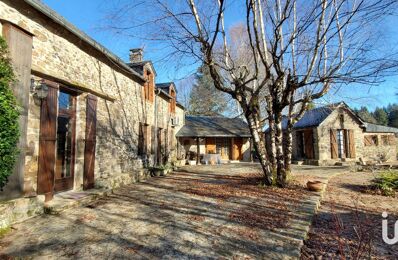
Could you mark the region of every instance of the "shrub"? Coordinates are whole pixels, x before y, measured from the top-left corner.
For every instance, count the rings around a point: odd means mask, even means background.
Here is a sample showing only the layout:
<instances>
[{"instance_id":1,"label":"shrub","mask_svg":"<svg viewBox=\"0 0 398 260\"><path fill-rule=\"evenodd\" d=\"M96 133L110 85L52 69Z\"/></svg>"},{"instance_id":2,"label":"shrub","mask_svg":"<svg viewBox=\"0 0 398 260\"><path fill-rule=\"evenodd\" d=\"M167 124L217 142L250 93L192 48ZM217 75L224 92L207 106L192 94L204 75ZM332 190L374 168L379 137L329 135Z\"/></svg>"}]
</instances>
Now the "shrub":
<instances>
[{"instance_id":1,"label":"shrub","mask_svg":"<svg viewBox=\"0 0 398 260\"><path fill-rule=\"evenodd\" d=\"M398 190L398 171L387 171L389 172L384 172L378 177L373 180L374 183L376 188L381 191L382 194L386 196L394 196L395 194Z\"/></svg>"},{"instance_id":2,"label":"shrub","mask_svg":"<svg viewBox=\"0 0 398 260\"><path fill-rule=\"evenodd\" d=\"M8 178L12 173L18 152L17 145L19 137L19 127L18 123L19 113L19 109L17 105L16 99L11 90L10 85L15 79L10 60L8 57L8 48L4 39L0 36L0 159L0 191L7 184Z\"/></svg>"}]
</instances>

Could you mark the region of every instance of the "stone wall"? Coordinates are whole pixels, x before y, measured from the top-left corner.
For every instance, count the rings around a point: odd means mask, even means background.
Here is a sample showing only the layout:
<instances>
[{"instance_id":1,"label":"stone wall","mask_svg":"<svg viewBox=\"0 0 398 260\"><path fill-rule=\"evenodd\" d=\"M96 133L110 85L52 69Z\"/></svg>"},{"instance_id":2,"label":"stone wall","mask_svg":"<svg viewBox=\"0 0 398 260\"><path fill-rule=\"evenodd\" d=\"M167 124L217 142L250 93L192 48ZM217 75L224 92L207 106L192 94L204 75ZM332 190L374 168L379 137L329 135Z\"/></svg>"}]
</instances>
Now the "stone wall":
<instances>
[{"instance_id":1,"label":"stone wall","mask_svg":"<svg viewBox=\"0 0 398 260\"><path fill-rule=\"evenodd\" d=\"M356 118L349 113L344 108L340 108L334 110L320 125L317 129L317 137L315 140L315 149L315 157L321 165L328 164L334 164L341 159L331 160L331 148L330 133L330 129L346 129L353 130L354 132L355 149L356 157L357 158L361 157L361 153L363 149L363 130L360 125ZM340 119L340 115L342 115L345 123L341 124ZM348 161L356 159L347 159L349 158L345 159Z\"/></svg>"},{"instance_id":2,"label":"stone wall","mask_svg":"<svg viewBox=\"0 0 398 260\"><path fill-rule=\"evenodd\" d=\"M361 154L362 158L366 161L374 161L383 160L390 161L396 161L397 157L396 139L394 134L390 133L373 133L365 132L362 141L364 144ZM377 144L373 145L366 145L364 140L365 136L377 136ZM391 137L394 141L391 143L386 143L382 140L387 137Z\"/></svg>"},{"instance_id":3,"label":"stone wall","mask_svg":"<svg viewBox=\"0 0 398 260\"><path fill-rule=\"evenodd\" d=\"M137 154L139 123L144 122L151 126L155 124L155 114L159 125L165 128L170 127L170 114L168 109L169 103L160 98L157 112L154 111L154 104L142 99L142 90L144 81L134 74L121 67L99 51L78 38L67 30L27 4L23 1L0 0L0 19L10 22L33 34L32 75L38 78L49 79L60 82L69 87L85 91L77 97L76 130L76 154L74 190L82 190L83 176L85 136L86 102L86 91L99 95L97 106L97 139L95 169L95 182L112 183L111 179L124 174L137 175L137 180L143 176L141 159ZM27 193L34 194L37 187L37 181L40 123L40 104L36 104L30 95L29 106L29 114L27 138L27 152L25 168L25 185ZM177 108L177 112L180 117L184 110Z\"/></svg>"}]
</instances>

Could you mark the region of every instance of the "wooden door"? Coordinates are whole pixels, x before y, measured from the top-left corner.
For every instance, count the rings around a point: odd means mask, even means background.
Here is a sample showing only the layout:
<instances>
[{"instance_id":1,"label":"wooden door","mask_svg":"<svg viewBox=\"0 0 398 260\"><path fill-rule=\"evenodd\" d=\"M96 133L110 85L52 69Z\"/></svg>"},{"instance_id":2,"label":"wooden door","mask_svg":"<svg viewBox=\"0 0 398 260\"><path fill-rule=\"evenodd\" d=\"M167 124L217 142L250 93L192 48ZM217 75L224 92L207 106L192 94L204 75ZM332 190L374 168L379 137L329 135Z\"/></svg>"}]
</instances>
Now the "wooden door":
<instances>
[{"instance_id":1,"label":"wooden door","mask_svg":"<svg viewBox=\"0 0 398 260\"><path fill-rule=\"evenodd\" d=\"M96 141L96 137L97 107L97 97L92 95L88 95L86 102L86 131L85 135L86 143L85 141L84 164L84 171L83 184L83 188L86 189L94 188L95 178L94 180L95 161Z\"/></svg>"},{"instance_id":2,"label":"wooden door","mask_svg":"<svg viewBox=\"0 0 398 260\"><path fill-rule=\"evenodd\" d=\"M58 85L46 81L48 88L48 94L46 98L42 100L41 104L40 123L39 152L38 165L37 194L46 194L53 193L54 189L55 163L56 137L57 104L58 89Z\"/></svg>"},{"instance_id":3,"label":"wooden door","mask_svg":"<svg viewBox=\"0 0 398 260\"><path fill-rule=\"evenodd\" d=\"M243 155L242 150L243 142L242 138L233 138L232 141L233 142L232 149L232 160L243 160Z\"/></svg>"},{"instance_id":4,"label":"wooden door","mask_svg":"<svg viewBox=\"0 0 398 260\"><path fill-rule=\"evenodd\" d=\"M75 152L75 140L76 118L76 96L74 93L64 90L60 90L58 97L57 133L56 159L55 170L55 182L54 191L57 192L69 190L73 188L74 178Z\"/></svg>"},{"instance_id":5,"label":"wooden door","mask_svg":"<svg viewBox=\"0 0 398 260\"><path fill-rule=\"evenodd\" d=\"M309 130L305 130L303 134L304 136L304 148L305 158L309 159L313 159L314 157L314 151L313 134L313 130L311 129Z\"/></svg>"},{"instance_id":6,"label":"wooden door","mask_svg":"<svg viewBox=\"0 0 398 260\"><path fill-rule=\"evenodd\" d=\"M216 142L215 138L206 138L206 153L209 154L215 154L216 152Z\"/></svg>"}]
</instances>

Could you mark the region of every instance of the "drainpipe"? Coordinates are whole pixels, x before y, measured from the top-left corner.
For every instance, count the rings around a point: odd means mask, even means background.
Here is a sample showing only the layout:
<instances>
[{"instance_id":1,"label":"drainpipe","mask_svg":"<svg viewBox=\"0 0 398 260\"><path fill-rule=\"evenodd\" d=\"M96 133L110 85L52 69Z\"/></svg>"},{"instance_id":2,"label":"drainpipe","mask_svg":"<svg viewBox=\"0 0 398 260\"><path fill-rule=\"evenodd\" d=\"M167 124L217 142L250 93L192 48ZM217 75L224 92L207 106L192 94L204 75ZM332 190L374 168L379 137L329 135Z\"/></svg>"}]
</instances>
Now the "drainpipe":
<instances>
[{"instance_id":1,"label":"drainpipe","mask_svg":"<svg viewBox=\"0 0 398 260\"><path fill-rule=\"evenodd\" d=\"M160 90L159 89L155 89L155 101L154 110L155 130L154 137L155 135L154 142L154 160L153 164L154 166L158 164L157 163L158 143L157 136L158 138L158 115L157 111L158 109L157 98L160 92Z\"/></svg>"}]
</instances>

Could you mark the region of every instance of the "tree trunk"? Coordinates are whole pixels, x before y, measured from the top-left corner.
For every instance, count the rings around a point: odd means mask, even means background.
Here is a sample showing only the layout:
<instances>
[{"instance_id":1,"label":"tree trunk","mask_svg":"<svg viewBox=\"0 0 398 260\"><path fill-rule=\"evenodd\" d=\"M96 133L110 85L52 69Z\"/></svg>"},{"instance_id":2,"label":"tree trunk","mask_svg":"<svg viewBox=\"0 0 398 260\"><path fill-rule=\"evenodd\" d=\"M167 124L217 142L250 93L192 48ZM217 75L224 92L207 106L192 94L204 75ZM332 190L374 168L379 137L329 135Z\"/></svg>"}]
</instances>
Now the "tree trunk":
<instances>
[{"instance_id":1,"label":"tree trunk","mask_svg":"<svg viewBox=\"0 0 398 260\"><path fill-rule=\"evenodd\" d=\"M274 128L275 130L275 125L272 114L270 112L269 117L269 130L270 140L270 144L269 158L272 168L273 171L277 170L276 169L276 154L275 137L275 133Z\"/></svg>"},{"instance_id":2,"label":"tree trunk","mask_svg":"<svg viewBox=\"0 0 398 260\"><path fill-rule=\"evenodd\" d=\"M291 172L291 168L292 152L292 142L293 142L292 138L293 124L291 119L289 119L287 124L287 128L284 136L285 142L285 148L284 152L285 158L285 166L286 178L287 180Z\"/></svg>"},{"instance_id":3,"label":"tree trunk","mask_svg":"<svg viewBox=\"0 0 398 260\"><path fill-rule=\"evenodd\" d=\"M276 111L275 116L275 138L276 154L277 172L276 170L277 176L277 185L283 188L286 184L286 177L285 164L283 146L283 139L282 118L282 112L280 111Z\"/></svg>"},{"instance_id":4,"label":"tree trunk","mask_svg":"<svg viewBox=\"0 0 398 260\"><path fill-rule=\"evenodd\" d=\"M269 162L268 161L267 154L265 146L264 139L260 137L260 133L261 133L259 126L259 122L258 118L255 113L254 115L253 113L247 114L246 112L246 118L249 123L249 127L251 134L253 138L253 146L258 158L264 174L265 184L270 186L273 182L273 178L272 173Z\"/></svg>"}]
</instances>

